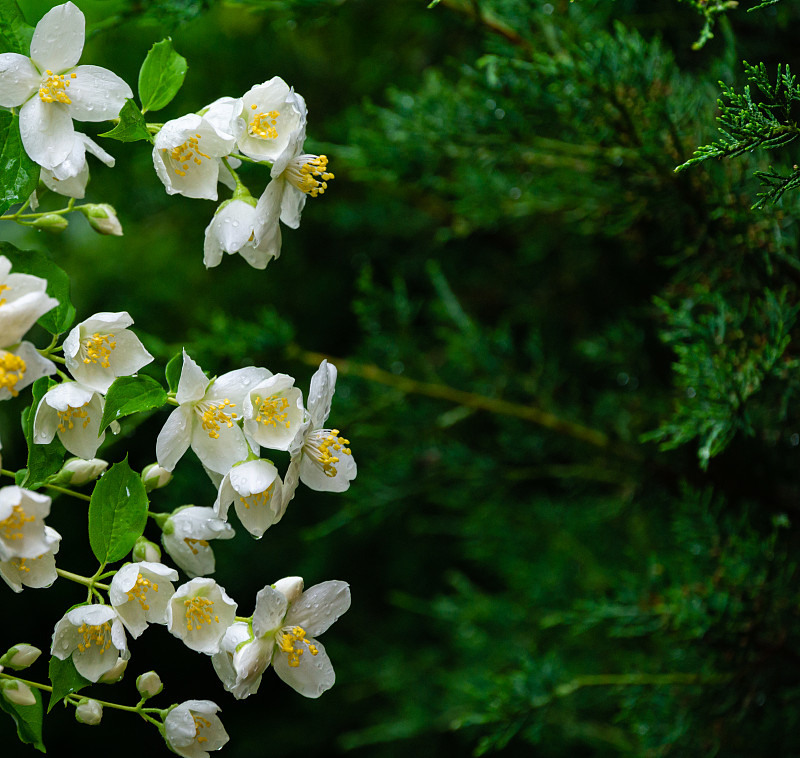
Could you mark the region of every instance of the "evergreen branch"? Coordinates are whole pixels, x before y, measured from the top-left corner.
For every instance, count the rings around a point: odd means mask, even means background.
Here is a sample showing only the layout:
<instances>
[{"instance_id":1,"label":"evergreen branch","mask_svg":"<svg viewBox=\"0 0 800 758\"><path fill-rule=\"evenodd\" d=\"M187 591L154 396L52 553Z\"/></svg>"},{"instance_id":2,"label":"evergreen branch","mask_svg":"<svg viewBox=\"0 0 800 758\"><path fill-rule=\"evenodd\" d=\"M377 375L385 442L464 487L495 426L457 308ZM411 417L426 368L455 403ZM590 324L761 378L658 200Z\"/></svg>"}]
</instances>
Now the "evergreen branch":
<instances>
[{"instance_id":1,"label":"evergreen branch","mask_svg":"<svg viewBox=\"0 0 800 758\"><path fill-rule=\"evenodd\" d=\"M765 8L769 6L777 4L781 0L763 0L760 4L752 7L747 10L748 13L757 10Z\"/></svg>"},{"instance_id":2,"label":"evergreen branch","mask_svg":"<svg viewBox=\"0 0 800 758\"><path fill-rule=\"evenodd\" d=\"M796 167L790 175L786 176L777 173L771 168L767 171L756 171L754 174L761 182L763 186L770 188L758 194L758 200L753 204L752 209L763 209L767 202L774 204L780 200L784 193L800 186L800 170Z\"/></svg>"}]
</instances>

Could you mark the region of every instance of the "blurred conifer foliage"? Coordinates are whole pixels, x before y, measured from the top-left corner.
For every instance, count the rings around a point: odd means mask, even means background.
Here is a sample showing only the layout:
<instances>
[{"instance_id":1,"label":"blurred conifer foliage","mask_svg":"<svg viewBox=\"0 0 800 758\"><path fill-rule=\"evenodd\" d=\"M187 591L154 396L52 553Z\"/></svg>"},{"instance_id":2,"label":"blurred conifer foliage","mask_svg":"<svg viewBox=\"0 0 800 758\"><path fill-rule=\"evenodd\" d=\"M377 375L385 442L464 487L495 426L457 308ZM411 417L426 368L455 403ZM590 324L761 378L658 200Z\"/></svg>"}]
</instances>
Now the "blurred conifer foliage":
<instances>
[{"instance_id":1,"label":"blurred conifer foliage","mask_svg":"<svg viewBox=\"0 0 800 758\"><path fill-rule=\"evenodd\" d=\"M299 560L308 583L334 575L352 585L353 607L328 649L337 666L337 687L318 702L275 705L271 689L226 713L237 740L226 755L267 754L259 721L265 712L283 714L270 731L269 755L435 756L456 755L777 757L800 754L800 589L797 562L800 527L800 395L798 210L796 41L800 12L795 3L650 0L454 0L378 3L367 0L238 0L226 3L173 1L149 3L117 2L115 16L98 13L94 44L112 46L118 35L168 29L207 101L235 91L237 65L249 82L254 65L291 82L309 103L318 151L327 153L337 178L323 199L308 204L302 229L286 239L280 264L255 277L232 259L212 275L200 270L175 293L162 276L170 256L202 257L202 228L179 200L165 212L144 154L117 208L150 219L152 238L127 240L92 276L127 277L131 312L173 296L169 331L155 312L149 316L150 350L167 358L183 336L199 362L222 371L250 363L271 366L289 359L297 377L307 377L324 353L339 367L336 423L346 430L360 461L357 485L334 503L313 492L286 514L301 539L270 533L246 555L218 554L221 574L250 559L276 567ZM86 261L109 254L106 242L64 235L61 254ZM180 244L156 238L166 224L184 228ZM206 327L177 335L200 311Z\"/></svg>"}]
</instances>

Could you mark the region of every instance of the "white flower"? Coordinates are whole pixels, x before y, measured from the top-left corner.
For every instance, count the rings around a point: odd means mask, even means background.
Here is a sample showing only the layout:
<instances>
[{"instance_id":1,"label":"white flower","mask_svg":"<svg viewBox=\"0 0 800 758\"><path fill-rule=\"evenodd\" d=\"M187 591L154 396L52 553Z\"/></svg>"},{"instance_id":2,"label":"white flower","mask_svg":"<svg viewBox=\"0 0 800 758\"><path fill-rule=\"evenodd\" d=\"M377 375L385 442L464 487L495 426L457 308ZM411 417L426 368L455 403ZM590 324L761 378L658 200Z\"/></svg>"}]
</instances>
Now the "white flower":
<instances>
[{"instance_id":1,"label":"white flower","mask_svg":"<svg viewBox=\"0 0 800 758\"><path fill-rule=\"evenodd\" d=\"M24 682L19 680L3 680L0 684L0 692L6 700L16 705L23 706L30 706L36 704L36 699L34 694L30 687Z\"/></svg>"},{"instance_id":2,"label":"white flower","mask_svg":"<svg viewBox=\"0 0 800 758\"><path fill-rule=\"evenodd\" d=\"M308 400L308 425L304 433L300 453L299 478L306 486L318 491L340 492L349 489L350 481L356 477L357 468L350 449L348 440L340 436L339 430L324 428L324 424L329 415L338 371L324 359L312 378Z\"/></svg>"},{"instance_id":3,"label":"white flower","mask_svg":"<svg viewBox=\"0 0 800 758\"><path fill-rule=\"evenodd\" d=\"M305 411L304 411L301 391L294 387L294 379L286 374L276 374L261 382L250 390L245 396L243 402L244 430L246 434L262 447L277 450L290 450L297 435L302 432Z\"/></svg>"},{"instance_id":4,"label":"white flower","mask_svg":"<svg viewBox=\"0 0 800 758\"><path fill-rule=\"evenodd\" d=\"M160 693L163 689L163 683L158 674L154 671L149 671L136 678L136 686L139 693L143 698L151 698Z\"/></svg>"},{"instance_id":5,"label":"white flower","mask_svg":"<svg viewBox=\"0 0 800 758\"><path fill-rule=\"evenodd\" d=\"M179 407L172 411L157 438L156 449L158 464L171 472L190 445L205 467L223 476L234 464L247 458L249 451L243 432L236 423L245 393L259 382L271 375L267 369L250 367L229 372L213 380L208 380L199 366L184 351L182 370L176 396Z\"/></svg>"},{"instance_id":6,"label":"white flower","mask_svg":"<svg viewBox=\"0 0 800 758\"><path fill-rule=\"evenodd\" d=\"M274 245L269 245L266 240L261 244L255 244L255 230L258 220L255 199L252 203L242 199L232 199L221 204L205 231L204 250L204 264L207 268L219 266L224 253L233 254L238 253L255 269L264 269L274 256Z\"/></svg>"},{"instance_id":7,"label":"white flower","mask_svg":"<svg viewBox=\"0 0 800 758\"><path fill-rule=\"evenodd\" d=\"M48 532L43 520L50 512L51 497L16 486L8 486L0 489L0 561L9 561L14 558L34 559L50 551L60 538L54 530Z\"/></svg>"},{"instance_id":8,"label":"white flower","mask_svg":"<svg viewBox=\"0 0 800 758\"><path fill-rule=\"evenodd\" d=\"M32 645L25 643L20 643L11 647L0 659L0 665L11 668L14 670L23 670L33 664L40 656L42 651L38 648Z\"/></svg>"},{"instance_id":9,"label":"white flower","mask_svg":"<svg viewBox=\"0 0 800 758\"><path fill-rule=\"evenodd\" d=\"M215 566L214 554L208 540L217 539L231 539L234 535L233 527L217 516L213 508L207 507L188 506L176 510L163 524L162 543L166 551L179 566L191 577L213 573Z\"/></svg>"},{"instance_id":10,"label":"white flower","mask_svg":"<svg viewBox=\"0 0 800 758\"><path fill-rule=\"evenodd\" d=\"M189 700L171 709L164 720L164 734L166 742L172 751L185 758L208 758L209 752L218 750L228 742L229 737L216 713L220 710L216 704L207 700Z\"/></svg>"},{"instance_id":11,"label":"white flower","mask_svg":"<svg viewBox=\"0 0 800 758\"><path fill-rule=\"evenodd\" d=\"M238 149L245 155L259 161L267 161L279 166L278 170L282 171L286 160L304 140L307 114L305 100L277 76L266 82L252 87L237 104L234 126Z\"/></svg>"},{"instance_id":12,"label":"white flower","mask_svg":"<svg viewBox=\"0 0 800 758\"><path fill-rule=\"evenodd\" d=\"M120 657L127 661L129 655L123 625L118 614L110 605L83 605L72 609L57 623L53 635L51 653L61 660L65 660L71 656L78 673L93 682L97 682L103 675L114 667Z\"/></svg>"},{"instance_id":13,"label":"white flower","mask_svg":"<svg viewBox=\"0 0 800 758\"><path fill-rule=\"evenodd\" d=\"M51 190L59 194L77 199L83 199L89 176L89 170L86 154L87 150L109 167L114 167L115 159L89 137L79 132L75 132L72 148L66 159L51 169L43 168L40 175L42 182Z\"/></svg>"},{"instance_id":14,"label":"white flower","mask_svg":"<svg viewBox=\"0 0 800 758\"><path fill-rule=\"evenodd\" d=\"M257 215L257 223L254 232L254 242L262 254L277 258L280 254L281 242L280 221L291 228L298 228L302 212L308 195L315 197L327 190L327 182L335 177L327 168L328 159L325 155L298 154L289 158L280 170L276 172L277 162L272 169L272 179L259 199L256 207Z\"/></svg>"},{"instance_id":15,"label":"white flower","mask_svg":"<svg viewBox=\"0 0 800 758\"><path fill-rule=\"evenodd\" d=\"M214 507L215 515L226 521L229 507L233 503L237 514L242 524L253 537L260 538L269 527L279 521L283 515L282 502L282 484L276 468L269 460L251 460L234 466L223 478Z\"/></svg>"},{"instance_id":16,"label":"white flower","mask_svg":"<svg viewBox=\"0 0 800 758\"><path fill-rule=\"evenodd\" d=\"M117 571L112 580L109 591L109 599L111 604L117 611L124 625L134 638L138 638L150 623L166 624L166 611L168 603L175 591L171 581L178 580L178 572L160 563L139 562L127 564Z\"/></svg>"},{"instance_id":17,"label":"white flower","mask_svg":"<svg viewBox=\"0 0 800 758\"><path fill-rule=\"evenodd\" d=\"M21 592L24 586L32 588L46 588L51 586L57 578L55 555L58 551L60 545L61 535L54 529L45 525L45 539L49 541L48 549L42 554L32 558L26 558L14 557L7 560L0 560L0 576L11 588L15 592Z\"/></svg>"},{"instance_id":18,"label":"white flower","mask_svg":"<svg viewBox=\"0 0 800 758\"><path fill-rule=\"evenodd\" d=\"M0 401L17 396L20 390L30 385L37 379L43 376L54 374L57 370L54 363L40 355L32 343L24 341L15 346L10 346L5 349L0 349Z\"/></svg>"},{"instance_id":19,"label":"white flower","mask_svg":"<svg viewBox=\"0 0 800 758\"><path fill-rule=\"evenodd\" d=\"M170 632L181 640L192 650L211 655L219 651L221 642L228 627L234 623L237 605L213 579L198 577L180 586L170 600L167 610L167 626Z\"/></svg>"},{"instance_id":20,"label":"white flower","mask_svg":"<svg viewBox=\"0 0 800 758\"><path fill-rule=\"evenodd\" d=\"M21 106L19 113L21 139L26 152L37 163L46 168L54 168L67 159L73 147L74 131L72 120L96 122L117 117L126 99L133 97L131 89L121 78L106 69L95 66L76 66L82 52L85 36L85 20L82 12L73 3L69 2L52 9L44 15L35 28L30 47L30 58L16 53L0 53L0 105L7 107Z\"/></svg>"},{"instance_id":21,"label":"white flower","mask_svg":"<svg viewBox=\"0 0 800 758\"><path fill-rule=\"evenodd\" d=\"M47 391L40 402L34 418L34 443L39 444L49 444L57 434L64 447L72 454L87 460L93 458L105 437L105 431L98 436L103 409L103 399L98 392L77 382L64 382Z\"/></svg>"},{"instance_id":22,"label":"white flower","mask_svg":"<svg viewBox=\"0 0 800 758\"><path fill-rule=\"evenodd\" d=\"M115 379L121 376L130 376L152 361L153 357L144 347L138 338L127 328L133 324L133 320L127 312L100 312L80 323L70 331L63 345L67 368L78 382L101 393L106 393Z\"/></svg>"},{"instance_id":23,"label":"white flower","mask_svg":"<svg viewBox=\"0 0 800 758\"><path fill-rule=\"evenodd\" d=\"M46 294L47 281L43 278L21 273L11 274L11 261L7 257L0 255L0 348L18 344L24 335L42 315L59 305L59 301Z\"/></svg>"},{"instance_id":24,"label":"white flower","mask_svg":"<svg viewBox=\"0 0 800 758\"><path fill-rule=\"evenodd\" d=\"M325 632L351 605L349 586L344 582L334 580L318 584L301 593L302 581L299 577L290 577L260 591L256 598L256 605L247 638L242 638L244 630L240 627L230 633L230 637L223 642L222 652L212 660L224 686L238 698L246 697L257 690L261 676L270 662L280 678L305 697L317 698L336 682L333 668L325 649L315 638Z\"/></svg>"},{"instance_id":25,"label":"white flower","mask_svg":"<svg viewBox=\"0 0 800 758\"><path fill-rule=\"evenodd\" d=\"M102 704L93 699L83 698L76 707L75 716L78 722L88 725L96 725L101 722L103 710Z\"/></svg>"},{"instance_id":26,"label":"white flower","mask_svg":"<svg viewBox=\"0 0 800 758\"><path fill-rule=\"evenodd\" d=\"M216 200L221 158L230 154L235 142L232 136L217 129L211 122L196 114L188 114L179 118L166 122L155 137L153 152L154 167L168 194L181 194L187 197Z\"/></svg>"}]
</instances>

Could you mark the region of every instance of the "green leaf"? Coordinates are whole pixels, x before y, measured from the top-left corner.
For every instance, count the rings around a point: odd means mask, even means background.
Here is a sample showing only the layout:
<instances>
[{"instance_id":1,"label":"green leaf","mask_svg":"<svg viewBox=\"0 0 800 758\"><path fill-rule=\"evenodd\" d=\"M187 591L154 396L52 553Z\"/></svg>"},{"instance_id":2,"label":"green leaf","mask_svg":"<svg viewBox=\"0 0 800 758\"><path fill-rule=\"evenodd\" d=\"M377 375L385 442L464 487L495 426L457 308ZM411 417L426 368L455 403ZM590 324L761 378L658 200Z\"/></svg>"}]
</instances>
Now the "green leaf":
<instances>
[{"instance_id":1,"label":"green leaf","mask_svg":"<svg viewBox=\"0 0 800 758\"><path fill-rule=\"evenodd\" d=\"M165 374L169 389L172 392L177 392L183 365L183 352L174 355L167 364L165 370Z\"/></svg>"},{"instance_id":2,"label":"green leaf","mask_svg":"<svg viewBox=\"0 0 800 758\"><path fill-rule=\"evenodd\" d=\"M72 657L62 660L54 656L50 658L49 669L49 677L53 688L48 705L47 712L49 713L55 705L70 694L77 692L92 683L76 671Z\"/></svg>"},{"instance_id":3,"label":"green leaf","mask_svg":"<svg viewBox=\"0 0 800 758\"><path fill-rule=\"evenodd\" d=\"M120 560L132 549L136 541L143 533L146 524L148 500L144 485L139 475L130 468L126 460L112 466L94 487L88 511L88 522L90 545L97 559L103 564Z\"/></svg>"},{"instance_id":4,"label":"green leaf","mask_svg":"<svg viewBox=\"0 0 800 758\"><path fill-rule=\"evenodd\" d=\"M142 375L134 377L121 377L115 380L109 389L107 394L99 432L105 430L113 421L137 412L151 410L162 407L167 402L167 393L159 383L150 377Z\"/></svg>"},{"instance_id":5,"label":"green leaf","mask_svg":"<svg viewBox=\"0 0 800 758\"><path fill-rule=\"evenodd\" d=\"M139 72L138 85L139 98L142 103L142 112L159 110L167 105L175 96L181 87L187 71L187 60L173 50L171 39L167 38L153 45L148 54Z\"/></svg>"},{"instance_id":6,"label":"green leaf","mask_svg":"<svg viewBox=\"0 0 800 758\"><path fill-rule=\"evenodd\" d=\"M46 293L59 301L59 305L39 318L37 322L52 334L57 335L67 331L75 318L75 309L70 300L70 279L66 272L57 265L44 253L36 251L20 250L10 243L0 242L0 254L7 256L12 264L12 272L29 274L43 278L47 280Z\"/></svg>"},{"instance_id":7,"label":"green leaf","mask_svg":"<svg viewBox=\"0 0 800 758\"><path fill-rule=\"evenodd\" d=\"M7 111L0 111L0 189L0 215L13 205L25 201L38 186L40 167L26 154L21 141L18 116ZM2 22L0 22L0 34L2 34Z\"/></svg>"},{"instance_id":8,"label":"green leaf","mask_svg":"<svg viewBox=\"0 0 800 758\"><path fill-rule=\"evenodd\" d=\"M30 687L36 701L33 705L22 706L11 702L0 694L0 708L11 716L16 723L18 736L23 743L32 745L38 750L44 753L46 752L42 739L43 711L42 697L38 688ZM14 752L4 739L4 755L9 751Z\"/></svg>"},{"instance_id":9,"label":"green leaf","mask_svg":"<svg viewBox=\"0 0 800 758\"><path fill-rule=\"evenodd\" d=\"M30 45L34 29L25 20L16 0L0 0L0 52L11 52L28 56L30 49Z\"/></svg>"},{"instance_id":10,"label":"green leaf","mask_svg":"<svg viewBox=\"0 0 800 758\"><path fill-rule=\"evenodd\" d=\"M145 120L141 112L132 99L128 99L121 109L119 116L120 121L114 128L107 132L98 136L111 138L123 142L130 142L143 140L147 140L153 143L153 138L146 126Z\"/></svg>"},{"instance_id":11,"label":"green leaf","mask_svg":"<svg viewBox=\"0 0 800 758\"><path fill-rule=\"evenodd\" d=\"M34 444L33 433L33 423L37 409L42 398L50 387L57 383L45 376L36 380L32 386L32 405L23 411L22 420L23 429L28 448L27 471L21 485L33 490L44 484L50 476L58 472L61 468L66 451L60 440L56 437L48 444Z\"/></svg>"}]
</instances>

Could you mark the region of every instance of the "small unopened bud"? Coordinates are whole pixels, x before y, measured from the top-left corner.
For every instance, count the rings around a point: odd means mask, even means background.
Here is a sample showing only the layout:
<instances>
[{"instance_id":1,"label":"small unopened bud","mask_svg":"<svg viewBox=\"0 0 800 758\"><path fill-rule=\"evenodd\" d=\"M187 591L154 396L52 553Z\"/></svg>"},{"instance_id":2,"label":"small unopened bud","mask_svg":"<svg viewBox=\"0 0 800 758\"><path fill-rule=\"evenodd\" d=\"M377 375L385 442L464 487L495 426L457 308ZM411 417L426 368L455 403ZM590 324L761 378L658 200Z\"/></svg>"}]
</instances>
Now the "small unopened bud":
<instances>
[{"instance_id":1,"label":"small unopened bud","mask_svg":"<svg viewBox=\"0 0 800 758\"><path fill-rule=\"evenodd\" d=\"M160 693L163 688L163 684L158 674L154 671L149 671L139 676L136 681L136 686L142 698L150 698Z\"/></svg>"},{"instance_id":2,"label":"small unopened bud","mask_svg":"<svg viewBox=\"0 0 800 758\"><path fill-rule=\"evenodd\" d=\"M169 483L173 476L171 472L158 465L156 462L145 467L141 474L141 478L145 486L147 492L164 487Z\"/></svg>"},{"instance_id":3,"label":"small unopened bud","mask_svg":"<svg viewBox=\"0 0 800 758\"><path fill-rule=\"evenodd\" d=\"M128 663L127 659L119 657L116 663L113 667L100 677L99 681L103 683L113 684L121 680L123 676Z\"/></svg>"},{"instance_id":4,"label":"small unopened bud","mask_svg":"<svg viewBox=\"0 0 800 758\"><path fill-rule=\"evenodd\" d=\"M30 687L22 681L16 680L5 680L0 684L2 695L5 699L10 702L20 706L26 706L35 705L36 701L35 695Z\"/></svg>"},{"instance_id":5,"label":"small unopened bud","mask_svg":"<svg viewBox=\"0 0 800 758\"><path fill-rule=\"evenodd\" d=\"M60 485L66 485L79 486L94 480L98 478L108 467L108 462L101 459L93 458L88 460L84 460L79 458L70 458L64 464L62 468L54 478L53 483Z\"/></svg>"},{"instance_id":6,"label":"small unopened bud","mask_svg":"<svg viewBox=\"0 0 800 758\"><path fill-rule=\"evenodd\" d=\"M136 542L132 551L132 557L134 562L140 562L144 561L157 563L161 563L161 550L159 546L143 537L139 537Z\"/></svg>"},{"instance_id":7,"label":"small unopened bud","mask_svg":"<svg viewBox=\"0 0 800 758\"><path fill-rule=\"evenodd\" d=\"M115 209L110 204L85 204L76 208L85 215L93 229L101 234L107 235L122 236L123 232L121 225L117 217Z\"/></svg>"},{"instance_id":8,"label":"small unopened bud","mask_svg":"<svg viewBox=\"0 0 800 758\"><path fill-rule=\"evenodd\" d=\"M69 224L68 219L61 215L53 213L49 213L38 217L30 224L34 227L45 230L51 233L60 233L66 230Z\"/></svg>"},{"instance_id":9,"label":"small unopened bud","mask_svg":"<svg viewBox=\"0 0 800 758\"><path fill-rule=\"evenodd\" d=\"M281 579L274 584L273 588L280 592L286 597L290 604L294 602L299 598L303 591L304 583L302 578L294 576Z\"/></svg>"},{"instance_id":10,"label":"small unopened bud","mask_svg":"<svg viewBox=\"0 0 800 758\"><path fill-rule=\"evenodd\" d=\"M10 648L0 659L0 665L9 667L14 670L22 670L26 668L36 661L42 652L39 648L26 643L20 643Z\"/></svg>"},{"instance_id":11,"label":"small unopened bud","mask_svg":"<svg viewBox=\"0 0 800 758\"><path fill-rule=\"evenodd\" d=\"M101 704L95 700L87 698L82 698L78 705L76 706L75 715L77 721L87 725L96 725L101 722L103 709Z\"/></svg>"}]
</instances>

